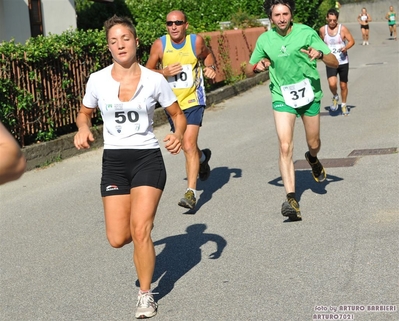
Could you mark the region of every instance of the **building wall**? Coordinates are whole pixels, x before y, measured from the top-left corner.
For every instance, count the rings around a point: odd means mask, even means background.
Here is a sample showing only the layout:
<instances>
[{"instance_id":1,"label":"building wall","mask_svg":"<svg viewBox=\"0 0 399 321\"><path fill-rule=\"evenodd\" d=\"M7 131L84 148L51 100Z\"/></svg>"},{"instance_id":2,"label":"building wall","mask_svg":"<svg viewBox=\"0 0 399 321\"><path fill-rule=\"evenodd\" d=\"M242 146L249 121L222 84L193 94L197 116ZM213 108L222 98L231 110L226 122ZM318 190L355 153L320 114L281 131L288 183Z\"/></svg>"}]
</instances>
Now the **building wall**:
<instances>
[{"instance_id":1,"label":"building wall","mask_svg":"<svg viewBox=\"0 0 399 321\"><path fill-rule=\"evenodd\" d=\"M0 41L10 41L13 37L16 41L14 42L23 43L31 36L30 30L30 26L28 4L27 0L0 0Z\"/></svg>"},{"instance_id":2,"label":"building wall","mask_svg":"<svg viewBox=\"0 0 399 321\"><path fill-rule=\"evenodd\" d=\"M49 33L54 34L60 34L68 29L76 29L77 25L76 20L76 13L74 4L74 0L42 0L43 27L43 31L45 36L49 35Z\"/></svg>"},{"instance_id":3,"label":"building wall","mask_svg":"<svg viewBox=\"0 0 399 321\"><path fill-rule=\"evenodd\" d=\"M10 41L13 37L17 43L25 43L31 36L30 22L28 4L28 0L0 0L0 41ZM42 15L43 23L43 32L45 36L52 34L59 34L68 29L76 29L76 14L74 4L74 0L41 0Z\"/></svg>"}]
</instances>

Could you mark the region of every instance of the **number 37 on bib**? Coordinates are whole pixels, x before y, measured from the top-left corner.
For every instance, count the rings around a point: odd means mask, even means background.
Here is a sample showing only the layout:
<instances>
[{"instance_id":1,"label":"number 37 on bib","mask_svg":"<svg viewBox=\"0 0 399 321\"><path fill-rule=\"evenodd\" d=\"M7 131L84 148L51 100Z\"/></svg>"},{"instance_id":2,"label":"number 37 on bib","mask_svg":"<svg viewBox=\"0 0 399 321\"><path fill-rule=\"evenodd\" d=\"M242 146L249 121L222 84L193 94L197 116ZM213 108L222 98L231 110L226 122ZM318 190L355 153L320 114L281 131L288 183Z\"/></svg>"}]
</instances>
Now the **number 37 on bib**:
<instances>
[{"instance_id":1,"label":"number 37 on bib","mask_svg":"<svg viewBox=\"0 0 399 321\"><path fill-rule=\"evenodd\" d=\"M314 93L310 83L309 79L306 78L298 83L286 85L280 87L282 92L283 97L286 104L287 105L294 108L299 108L304 106L310 103L314 100Z\"/></svg>"}]
</instances>

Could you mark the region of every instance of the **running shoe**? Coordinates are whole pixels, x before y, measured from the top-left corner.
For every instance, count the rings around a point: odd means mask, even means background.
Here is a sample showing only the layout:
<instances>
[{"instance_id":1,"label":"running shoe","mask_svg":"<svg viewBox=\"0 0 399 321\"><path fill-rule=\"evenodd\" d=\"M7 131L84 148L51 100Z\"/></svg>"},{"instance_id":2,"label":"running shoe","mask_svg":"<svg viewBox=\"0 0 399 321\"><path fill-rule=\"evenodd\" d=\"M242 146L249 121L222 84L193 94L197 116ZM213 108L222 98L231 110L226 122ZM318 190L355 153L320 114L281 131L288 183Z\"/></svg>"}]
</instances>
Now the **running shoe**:
<instances>
[{"instance_id":1,"label":"running shoe","mask_svg":"<svg viewBox=\"0 0 399 321\"><path fill-rule=\"evenodd\" d=\"M369 43L370 42L366 41L366 45L369 45Z\"/></svg>"},{"instance_id":2,"label":"running shoe","mask_svg":"<svg viewBox=\"0 0 399 321\"><path fill-rule=\"evenodd\" d=\"M392 37L392 32L390 32L390 37Z\"/></svg>"},{"instance_id":3,"label":"running shoe","mask_svg":"<svg viewBox=\"0 0 399 321\"><path fill-rule=\"evenodd\" d=\"M143 293L139 292L138 297L138 301L136 305L137 307L135 315L136 318L139 319L151 318L157 314L157 308L158 306L153 297L153 293L149 292Z\"/></svg>"},{"instance_id":4,"label":"running shoe","mask_svg":"<svg viewBox=\"0 0 399 321\"><path fill-rule=\"evenodd\" d=\"M330 107L330 111L336 111L338 109L338 105L339 97L338 95L334 95L332 99L332 105Z\"/></svg>"},{"instance_id":5,"label":"running shoe","mask_svg":"<svg viewBox=\"0 0 399 321\"><path fill-rule=\"evenodd\" d=\"M362 44L364 47L366 44L366 42L364 40Z\"/></svg>"},{"instance_id":6,"label":"running shoe","mask_svg":"<svg viewBox=\"0 0 399 321\"><path fill-rule=\"evenodd\" d=\"M178 204L180 206L185 208L194 209L194 208L196 204L196 199L193 191L191 190L187 190L183 197Z\"/></svg>"},{"instance_id":7,"label":"running shoe","mask_svg":"<svg viewBox=\"0 0 399 321\"><path fill-rule=\"evenodd\" d=\"M343 116L348 116L350 112L349 107L346 106L346 104L342 104L341 107L341 111Z\"/></svg>"},{"instance_id":8,"label":"running shoe","mask_svg":"<svg viewBox=\"0 0 399 321\"><path fill-rule=\"evenodd\" d=\"M282 215L287 217L292 221L298 221L302 220L301 214L298 202L293 198L290 198L282 204L282 208L281 211Z\"/></svg>"},{"instance_id":9,"label":"running shoe","mask_svg":"<svg viewBox=\"0 0 399 321\"><path fill-rule=\"evenodd\" d=\"M208 163L211 157L211 150L207 149L202 150L202 152L205 156L205 160L200 164L199 175L200 180L203 181L207 180L210 174L210 167Z\"/></svg>"},{"instance_id":10,"label":"running shoe","mask_svg":"<svg viewBox=\"0 0 399 321\"><path fill-rule=\"evenodd\" d=\"M312 169L312 175L315 181L318 182L323 182L326 178L326 173L324 168L318 159L317 159L315 163L311 163L309 159L310 154L309 151L305 153L305 157Z\"/></svg>"}]
</instances>

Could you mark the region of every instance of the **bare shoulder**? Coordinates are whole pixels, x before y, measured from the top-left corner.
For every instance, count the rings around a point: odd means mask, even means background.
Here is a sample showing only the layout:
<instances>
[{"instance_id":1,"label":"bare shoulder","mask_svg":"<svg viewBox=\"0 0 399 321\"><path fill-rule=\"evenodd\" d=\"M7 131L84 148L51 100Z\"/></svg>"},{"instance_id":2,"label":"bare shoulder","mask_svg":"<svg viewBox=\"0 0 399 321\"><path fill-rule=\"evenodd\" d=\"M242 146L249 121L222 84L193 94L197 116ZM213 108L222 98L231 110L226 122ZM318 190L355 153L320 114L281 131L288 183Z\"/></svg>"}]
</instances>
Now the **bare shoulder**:
<instances>
[{"instance_id":1,"label":"bare shoulder","mask_svg":"<svg viewBox=\"0 0 399 321\"><path fill-rule=\"evenodd\" d=\"M157 39L156 39L152 45L151 50L153 49L156 50L162 50L162 42L160 38L159 38Z\"/></svg>"},{"instance_id":2,"label":"bare shoulder","mask_svg":"<svg viewBox=\"0 0 399 321\"><path fill-rule=\"evenodd\" d=\"M162 42L160 38L157 38L152 45L150 50L150 54L146 64L147 69L148 68L153 69L155 68L158 61L162 60L163 54L163 49Z\"/></svg>"},{"instance_id":3,"label":"bare shoulder","mask_svg":"<svg viewBox=\"0 0 399 321\"><path fill-rule=\"evenodd\" d=\"M341 26L341 32L349 32L348 28L346 26L342 25Z\"/></svg>"},{"instance_id":4,"label":"bare shoulder","mask_svg":"<svg viewBox=\"0 0 399 321\"><path fill-rule=\"evenodd\" d=\"M205 45L205 41L204 39L201 35L197 34L196 35L196 45Z\"/></svg>"},{"instance_id":5,"label":"bare shoulder","mask_svg":"<svg viewBox=\"0 0 399 321\"><path fill-rule=\"evenodd\" d=\"M196 52L198 57L204 58L208 55L208 51L209 51L207 47L204 39L201 35L197 34L196 35L196 44L195 42Z\"/></svg>"},{"instance_id":6,"label":"bare shoulder","mask_svg":"<svg viewBox=\"0 0 399 321\"><path fill-rule=\"evenodd\" d=\"M341 34L344 38L348 38L352 37L352 36L349 30L346 26L342 25L341 28Z\"/></svg>"}]
</instances>

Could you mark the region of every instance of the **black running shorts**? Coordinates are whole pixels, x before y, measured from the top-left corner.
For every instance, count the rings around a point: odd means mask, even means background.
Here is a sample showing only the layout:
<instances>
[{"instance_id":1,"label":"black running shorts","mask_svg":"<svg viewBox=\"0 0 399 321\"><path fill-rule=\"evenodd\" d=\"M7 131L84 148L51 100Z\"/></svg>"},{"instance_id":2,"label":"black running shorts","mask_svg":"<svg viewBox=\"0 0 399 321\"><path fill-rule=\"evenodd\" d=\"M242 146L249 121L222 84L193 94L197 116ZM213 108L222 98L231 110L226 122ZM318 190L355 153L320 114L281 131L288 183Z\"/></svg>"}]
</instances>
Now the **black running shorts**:
<instances>
[{"instance_id":1,"label":"black running shorts","mask_svg":"<svg viewBox=\"0 0 399 321\"><path fill-rule=\"evenodd\" d=\"M327 79L328 78L335 76L336 77L338 73L340 82L343 82L347 83L348 82L349 64L348 62L347 64L338 65L340 66L337 68L331 68L326 66Z\"/></svg>"},{"instance_id":2,"label":"black running shorts","mask_svg":"<svg viewBox=\"0 0 399 321\"><path fill-rule=\"evenodd\" d=\"M101 191L102 197L113 195L119 195L130 194L131 188L142 186L151 186L163 191L166 181L166 171L162 154L160 149L104 149L103 153L102 166Z\"/></svg>"}]
</instances>

